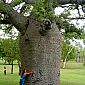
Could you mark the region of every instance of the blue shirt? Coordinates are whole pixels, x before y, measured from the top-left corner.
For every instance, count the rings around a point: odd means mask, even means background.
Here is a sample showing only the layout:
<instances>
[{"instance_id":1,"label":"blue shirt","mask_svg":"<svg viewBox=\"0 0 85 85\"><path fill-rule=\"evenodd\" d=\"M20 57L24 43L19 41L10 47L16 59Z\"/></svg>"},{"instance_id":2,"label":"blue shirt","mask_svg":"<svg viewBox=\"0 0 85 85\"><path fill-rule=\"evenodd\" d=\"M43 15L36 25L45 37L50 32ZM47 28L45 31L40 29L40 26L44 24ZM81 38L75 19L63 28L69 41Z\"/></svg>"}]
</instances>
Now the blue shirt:
<instances>
[{"instance_id":1,"label":"blue shirt","mask_svg":"<svg viewBox=\"0 0 85 85\"><path fill-rule=\"evenodd\" d=\"M20 79L20 85L24 85L25 83L26 76L24 75L22 75Z\"/></svg>"}]
</instances>

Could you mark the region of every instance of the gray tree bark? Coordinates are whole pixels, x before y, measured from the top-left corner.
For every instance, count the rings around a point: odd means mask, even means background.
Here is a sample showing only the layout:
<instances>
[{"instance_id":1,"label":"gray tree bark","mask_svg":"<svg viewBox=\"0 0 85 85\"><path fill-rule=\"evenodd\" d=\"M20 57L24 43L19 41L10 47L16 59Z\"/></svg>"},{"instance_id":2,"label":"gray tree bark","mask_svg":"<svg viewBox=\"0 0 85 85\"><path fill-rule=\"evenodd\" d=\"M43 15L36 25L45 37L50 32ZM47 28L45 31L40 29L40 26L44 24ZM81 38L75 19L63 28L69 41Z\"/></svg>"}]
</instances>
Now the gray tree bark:
<instances>
[{"instance_id":1,"label":"gray tree bark","mask_svg":"<svg viewBox=\"0 0 85 85\"><path fill-rule=\"evenodd\" d=\"M33 72L35 74L28 76L28 77L26 81L25 85L60 85L60 50L61 36L59 31L55 23L52 23L52 29L49 30L45 36L42 36L39 31L40 30L43 28L41 27L39 22L36 21L33 17L29 17L29 25L27 29L25 34L23 35L21 35L20 42L21 59L22 68L26 68L29 71Z\"/></svg>"},{"instance_id":2,"label":"gray tree bark","mask_svg":"<svg viewBox=\"0 0 85 85\"><path fill-rule=\"evenodd\" d=\"M21 59L22 69L25 68L29 71L35 73L29 76L28 77L25 83L25 85L60 85L60 54L61 36L59 31L55 23L52 23L51 26L52 29L49 29L48 31L47 27L45 31L45 27L43 23L42 21L42 23L37 21L34 17L30 16L29 18L24 17L23 15L18 13L12 9L9 5L2 3L0 3L0 10L6 13L9 17L10 23L16 27L20 32L21 34L20 38L20 42L19 46L20 44Z\"/></svg>"}]
</instances>

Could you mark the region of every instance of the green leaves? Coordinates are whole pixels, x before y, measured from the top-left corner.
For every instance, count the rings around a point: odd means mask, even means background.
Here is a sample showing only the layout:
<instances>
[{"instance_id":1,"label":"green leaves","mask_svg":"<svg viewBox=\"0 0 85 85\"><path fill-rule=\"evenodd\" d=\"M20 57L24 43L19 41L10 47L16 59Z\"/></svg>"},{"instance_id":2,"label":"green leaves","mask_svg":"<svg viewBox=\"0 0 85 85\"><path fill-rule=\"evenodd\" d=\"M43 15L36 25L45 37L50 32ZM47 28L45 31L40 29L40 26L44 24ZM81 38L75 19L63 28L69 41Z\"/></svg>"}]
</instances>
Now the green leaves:
<instances>
[{"instance_id":1,"label":"green leaves","mask_svg":"<svg viewBox=\"0 0 85 85\"><path fill-rule=\"evenodd\" d=\"M69 45L67 42L63 41L62 49L61 54L61 58L64 62L65 58L67 61L71 59L74 59L76 57L77 53L77 51L75 47Z\"/></svg>"},{"instance_id":2,"label":"green leaves","mask_svg":"<svg viewBox=\"0 0 85 85\"><path fill-rule=\"evenodd\" d=\"M46 18L50 19L54 18L54 8L52 6L52 2L48 2L48 0L42 1L44 0L36 0L36 4L34 6L31 14L35 16L35 18L36 16L38 20L43 20L41 19Z\"/></svg>"},{"instance_id":3,"label":"green leaves","mask_svg":"<svg viewBox=\"0 0 85 85\"><path fill-rule=\"evenodd\" d=\"M17 39L13 40L15 39L0 39L0 58L1 56L4 60L9 61L19 60L20 58L19 53L18 40Z\"/></svg>"}]
</instances>

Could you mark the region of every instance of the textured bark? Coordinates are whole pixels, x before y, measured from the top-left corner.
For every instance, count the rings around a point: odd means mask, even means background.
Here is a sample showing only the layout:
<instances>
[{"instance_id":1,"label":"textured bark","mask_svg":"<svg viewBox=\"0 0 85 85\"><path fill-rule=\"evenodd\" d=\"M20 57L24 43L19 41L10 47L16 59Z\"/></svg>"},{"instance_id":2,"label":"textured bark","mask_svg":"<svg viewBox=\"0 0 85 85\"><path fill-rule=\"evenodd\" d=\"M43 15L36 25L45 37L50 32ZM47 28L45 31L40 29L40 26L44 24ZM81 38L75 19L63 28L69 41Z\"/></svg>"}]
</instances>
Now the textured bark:
<instances>
[{"instance_id":1,"label":"textured bark","mask_svg":"<svg viewBox=\"0 0 85 85\"><path fill-rule=\"evenodd\" d=\"M22 68L26 68L29 71L31 71L35 74L28 76L28 77L25 83L25 85L60 85L60 50L61 36L59 31L56 25L54 24L56 23L52 23L52 29L49 30L46 35L42 36L41 35L39 31L43 28L39 25L41 24L34 19L35 18L29 17L29 25L25 34L23 35L21 35L20 40L20 44L21 58L21 62Z\"/></svg>"}]
</instances>

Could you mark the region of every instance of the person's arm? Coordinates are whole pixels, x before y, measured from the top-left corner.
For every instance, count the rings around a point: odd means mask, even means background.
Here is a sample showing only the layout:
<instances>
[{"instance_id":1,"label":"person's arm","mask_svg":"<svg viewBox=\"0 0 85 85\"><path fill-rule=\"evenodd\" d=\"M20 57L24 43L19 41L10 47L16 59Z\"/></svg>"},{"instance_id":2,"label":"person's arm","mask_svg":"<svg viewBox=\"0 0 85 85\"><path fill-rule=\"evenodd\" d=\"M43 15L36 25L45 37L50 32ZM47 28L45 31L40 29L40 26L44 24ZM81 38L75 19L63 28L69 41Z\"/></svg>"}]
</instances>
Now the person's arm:
<instances>
[{"instance_id":1,"label":"person's arm","mask_svg":"<svg viewBox=\"0 0 85 85\"><path fill-rule=\"evenodd\" d=\"M28 75L33 74L33 72L25 72L24 75Z\"/></svg>"}]
</instances>

